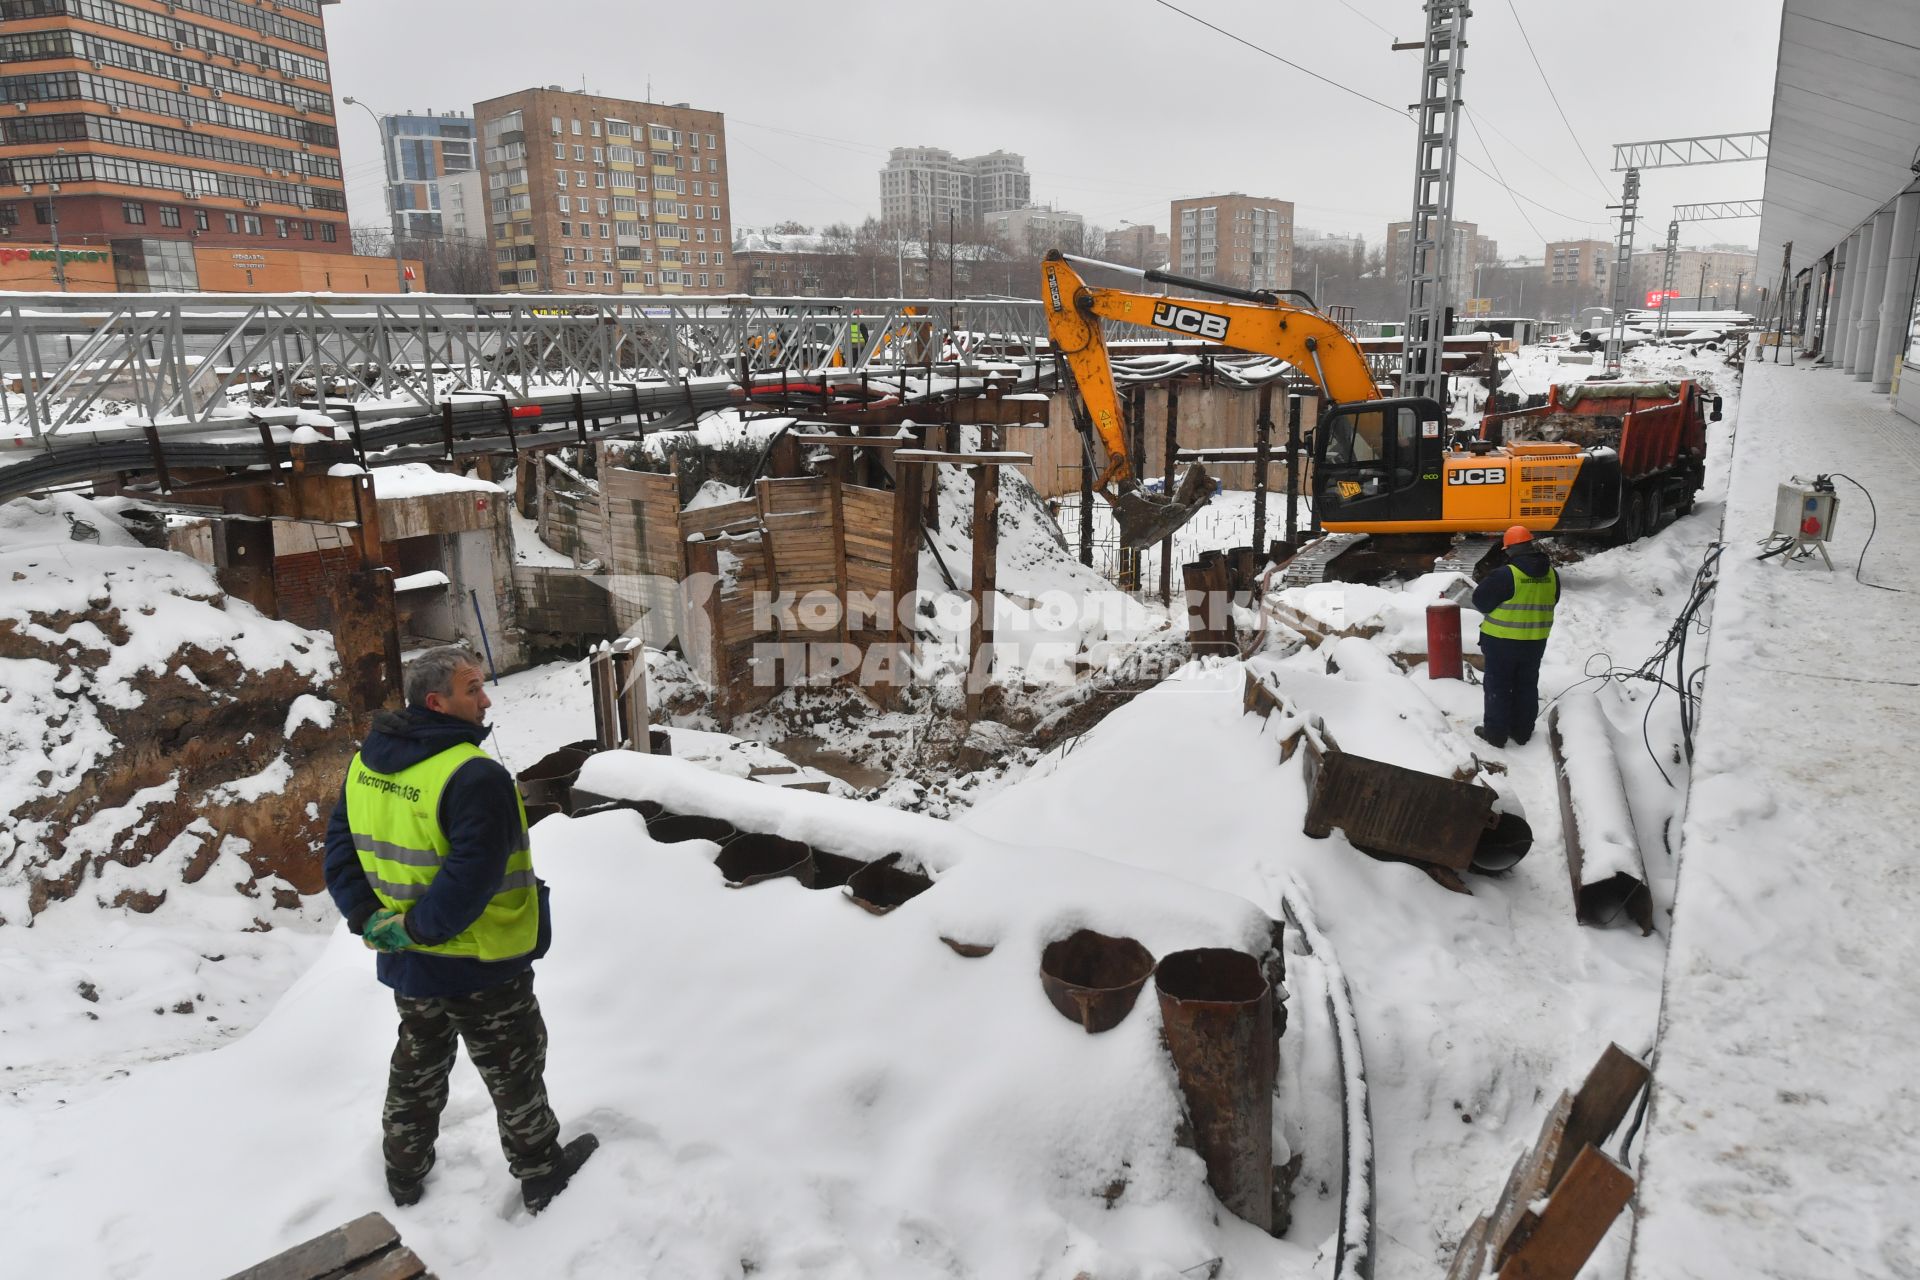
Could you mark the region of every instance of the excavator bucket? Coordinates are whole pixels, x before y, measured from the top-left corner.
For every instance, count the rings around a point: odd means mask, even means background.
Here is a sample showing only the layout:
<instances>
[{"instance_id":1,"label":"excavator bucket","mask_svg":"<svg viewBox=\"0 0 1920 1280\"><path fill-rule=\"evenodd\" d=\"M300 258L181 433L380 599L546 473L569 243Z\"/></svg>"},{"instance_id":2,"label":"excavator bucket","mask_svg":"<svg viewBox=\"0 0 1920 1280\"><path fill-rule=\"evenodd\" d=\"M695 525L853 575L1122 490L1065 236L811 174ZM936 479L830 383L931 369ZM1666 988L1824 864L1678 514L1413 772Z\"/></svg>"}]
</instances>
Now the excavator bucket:
<instances>
[{"instance_id":1,"label":"excavator bucket","mask_svg":"<svg viewBox=\"0 0 1920 1280\"><path fill-rule=\"evenodd\" d=\"M1171 499L1149 495L1136 490L1121 491L1107 495L1115 516L1122 546L1139 547L1162 541L1190 521L1211 499L1214 487L1211 477L1202 466L1196 464L1185 473Z\"/></svg>"}]
</instances>

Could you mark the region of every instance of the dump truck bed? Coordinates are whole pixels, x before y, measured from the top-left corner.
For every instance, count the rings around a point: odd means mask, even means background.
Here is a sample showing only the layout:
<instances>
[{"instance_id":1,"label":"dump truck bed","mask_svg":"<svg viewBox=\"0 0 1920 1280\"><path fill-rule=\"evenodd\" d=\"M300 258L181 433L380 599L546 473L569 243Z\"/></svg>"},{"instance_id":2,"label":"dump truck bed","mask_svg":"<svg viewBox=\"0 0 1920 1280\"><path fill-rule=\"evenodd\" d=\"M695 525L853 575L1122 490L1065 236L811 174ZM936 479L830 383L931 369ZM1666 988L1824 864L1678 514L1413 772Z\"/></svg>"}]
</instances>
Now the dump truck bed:
<instances>
[{"instance_id":1,"label":"dump truck bed","mask_svg":"<svg viewBox=\"0 0 1920 1280\"><path fill-rule=\"evenodd\" d=\"M1607 447L1619 454L1623 477L1632 482L1674 466L1683 456L1704 456L1706 422L1696 384L1690 381L1667 382L1613 383L1552 387L1547 405L1490 419L1508 442L1538 441L1571 443L1583 448Z\"/></svg>"}]
</instances>

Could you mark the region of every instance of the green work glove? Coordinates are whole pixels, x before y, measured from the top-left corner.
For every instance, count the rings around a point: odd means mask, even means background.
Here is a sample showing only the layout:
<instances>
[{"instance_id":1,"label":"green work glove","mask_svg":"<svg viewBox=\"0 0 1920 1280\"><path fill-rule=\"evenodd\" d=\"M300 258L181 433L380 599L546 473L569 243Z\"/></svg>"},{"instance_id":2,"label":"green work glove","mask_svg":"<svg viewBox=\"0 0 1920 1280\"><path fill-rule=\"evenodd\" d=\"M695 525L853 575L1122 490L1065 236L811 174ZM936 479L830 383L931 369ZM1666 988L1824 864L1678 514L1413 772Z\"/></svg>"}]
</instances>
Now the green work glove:
<instances>
[{"instance_id":1,"label":"green work glove","mask_svg":"<svg viewBox=\"0 0 1920 1280\"><path fill-rule=\"evenodd\" d=\"M365 945L383 953L393 953L408 949L414 944L406 930L403 915L390 909L383 908L375 912L368 920L362 934Z\"/></svg>"}]
</instances>

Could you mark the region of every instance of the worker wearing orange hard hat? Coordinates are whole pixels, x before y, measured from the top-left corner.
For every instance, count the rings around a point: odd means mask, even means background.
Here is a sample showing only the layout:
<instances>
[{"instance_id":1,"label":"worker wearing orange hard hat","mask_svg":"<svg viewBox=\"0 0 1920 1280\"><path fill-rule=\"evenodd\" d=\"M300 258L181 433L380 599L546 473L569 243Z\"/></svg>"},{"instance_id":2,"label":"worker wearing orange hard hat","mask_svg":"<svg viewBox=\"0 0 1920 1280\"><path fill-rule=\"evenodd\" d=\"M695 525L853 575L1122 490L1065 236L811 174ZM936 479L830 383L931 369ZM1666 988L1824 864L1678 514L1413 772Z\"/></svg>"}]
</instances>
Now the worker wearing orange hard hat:
<instances>
[{"instance_id":1,"label":"worker wearing orange hard hat","mask_svg":"<svg viewBox=\"0 0 1920 1280\"><path fill-rule=\"evenodd\" d=\"M1472 604L1483 616L1480 638L1485 664L1483 720L1474 733L1494 747L1528 743L1538 715L1538 677L1560 592L1558 575L1528 528L1514 524L1502 538L1508 562L1488 574L1474 591Z\"/></svg>"}]
</instances>

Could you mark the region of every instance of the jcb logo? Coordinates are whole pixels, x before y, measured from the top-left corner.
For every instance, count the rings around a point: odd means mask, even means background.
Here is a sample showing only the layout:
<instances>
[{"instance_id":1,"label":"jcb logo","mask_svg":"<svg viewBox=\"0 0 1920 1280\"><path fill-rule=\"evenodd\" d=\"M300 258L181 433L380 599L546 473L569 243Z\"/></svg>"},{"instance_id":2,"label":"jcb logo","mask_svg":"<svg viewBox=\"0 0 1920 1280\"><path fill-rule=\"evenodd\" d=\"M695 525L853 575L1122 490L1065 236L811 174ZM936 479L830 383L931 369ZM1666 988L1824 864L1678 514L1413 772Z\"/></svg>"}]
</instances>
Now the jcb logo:
<instances>
[{"instance_id":1,"label":"jcb logo","mask_svg":"<svg viewBox=\"0 0 1920 1280\"><path fill-rule=\"evenodd\" d=\"M1229 320L1225 317L1167 303L1156 304L1151 321L1152 325L1217 341L1225 341L1229 328Z\"/></svg>"},{"instance_id":2,"label":"jcb logo","mask_svg":"<svg viewBox=\"0 0 1920 1280\"><path fill-rule=\"evenodd\" d=\"M1507 469L1503 467L1491 467L1487 468L1471 468L1452 471L1447 475L1447 484L1452 485L1504 485L1507 480Z\"/></svg>"}]
</instances>

